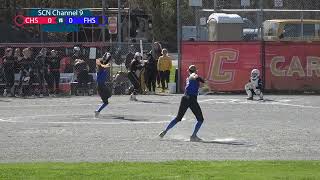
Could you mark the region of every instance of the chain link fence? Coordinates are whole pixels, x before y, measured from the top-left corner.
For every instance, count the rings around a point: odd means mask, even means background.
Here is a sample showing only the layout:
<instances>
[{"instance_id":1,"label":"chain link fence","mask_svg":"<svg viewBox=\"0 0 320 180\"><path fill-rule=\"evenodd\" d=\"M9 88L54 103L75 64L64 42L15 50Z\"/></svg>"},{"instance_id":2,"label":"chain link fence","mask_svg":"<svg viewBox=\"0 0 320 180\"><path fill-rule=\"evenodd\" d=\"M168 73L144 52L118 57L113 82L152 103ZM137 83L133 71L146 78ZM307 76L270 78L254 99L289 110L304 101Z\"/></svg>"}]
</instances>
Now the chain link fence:
<instances>
[{"instance_id":1,"label":"chain link fence","mask_svg":"<svg viewBox=\"0 0 320 180\"><path fill-rule=\"evenodd\" d=\"M54 96L58 94L79 95L92 95L96 93L95 83L96 77L96 59L101 57L106 52L110 52L112 56L112 61L111 66L108 70L107 82L112 89L114 95L128 94L131 84L127 77L128 65L133 58L135 52L142 52L146 54L153 48L151 43L96 43L84 43L80 44L66 43L49 43L47 44L0 44L0 93L6 96L17 96L21 97L38 96ZM75 47L80 47L78 51Z\"/></svg>"},{"instance_id":2,"label":"chain link fence","mask_svg":"<svg viewBox=\"0 0 320 180\"><path fill-rule=\"evenodd\" d=\"M320 1L312 0L306 0L302 1L294 0L272 0L268 1L256 0L204 0L200 1L196 0L181 0L180 13L177 17L181 19L182 40L187 41L255 41L264 39L268 41L279 40L319 40L320 32L319 28L320 22L319 18L320 12Z\"/></svg>"}]
</instances>

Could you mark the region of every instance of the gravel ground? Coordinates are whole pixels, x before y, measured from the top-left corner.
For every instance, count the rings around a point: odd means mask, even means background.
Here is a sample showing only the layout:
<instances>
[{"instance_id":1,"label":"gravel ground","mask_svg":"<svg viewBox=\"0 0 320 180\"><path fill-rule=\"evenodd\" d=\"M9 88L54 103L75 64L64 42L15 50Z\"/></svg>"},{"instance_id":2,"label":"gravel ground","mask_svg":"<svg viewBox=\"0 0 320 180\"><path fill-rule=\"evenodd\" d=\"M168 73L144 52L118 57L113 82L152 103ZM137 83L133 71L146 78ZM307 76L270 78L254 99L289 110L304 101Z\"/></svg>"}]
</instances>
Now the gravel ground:
<instances>
[{"instance_id":1,"label":"gravel ground","mask_svg":"<svg viewBox=\"0 0 320 180\"><path fill-rule=\"evenodd\" d=\"M113 96L108 107L102 112L100 118L94 118L94 111L101 102L97 96L89 97L47 98L28 99L12 98L0 98L0 162L41 162L45 161L80 162L132 161L202 160L320 160L320 100L319 96L299 95L266 95L265 102L255 101L247 101L244 95L215 95L199 96L199 100L205 119L202 129L200 129L199 136L203 138L205 142L189 142L189 137L192 132L195 122L194 117L189 109L184 119L162 139L158 138L159 133L177 113L181 95L152 95L148 96L138 96L139 102L128 101L129 96Z\"/></svg>"}]
</instances>

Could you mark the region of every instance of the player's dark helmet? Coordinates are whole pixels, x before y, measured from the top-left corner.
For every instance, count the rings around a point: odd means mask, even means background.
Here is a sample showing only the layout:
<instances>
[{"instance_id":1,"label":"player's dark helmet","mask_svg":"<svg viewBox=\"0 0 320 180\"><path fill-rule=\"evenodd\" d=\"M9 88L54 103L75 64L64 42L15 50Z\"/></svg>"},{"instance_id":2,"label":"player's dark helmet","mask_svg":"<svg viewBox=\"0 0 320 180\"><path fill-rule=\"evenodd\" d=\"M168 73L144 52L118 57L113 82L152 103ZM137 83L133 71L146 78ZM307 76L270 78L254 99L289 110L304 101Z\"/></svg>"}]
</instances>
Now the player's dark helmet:
<instances>
[{"instance_id":1,"label":"player's dark helmet","mask_svg":"<svg viewBox=\"0 0 320 180\"><path fill-rule=\"evenodd\" d=\"M190 65L188 69L189 73L195 73L197 70L196 66L194 65Z\"/></svg>"},{"instance_id":2,"label":"player's dark helmet","mask_svg":"<svg viewBox=\"0 0 320 180\"><path fill-rule=\"evenodd\" d=\"M102 62L100 63L104 64L108 64L112 58L111 53L107 52L103 55L102 60Z\"/></svg>"}]
</instances>

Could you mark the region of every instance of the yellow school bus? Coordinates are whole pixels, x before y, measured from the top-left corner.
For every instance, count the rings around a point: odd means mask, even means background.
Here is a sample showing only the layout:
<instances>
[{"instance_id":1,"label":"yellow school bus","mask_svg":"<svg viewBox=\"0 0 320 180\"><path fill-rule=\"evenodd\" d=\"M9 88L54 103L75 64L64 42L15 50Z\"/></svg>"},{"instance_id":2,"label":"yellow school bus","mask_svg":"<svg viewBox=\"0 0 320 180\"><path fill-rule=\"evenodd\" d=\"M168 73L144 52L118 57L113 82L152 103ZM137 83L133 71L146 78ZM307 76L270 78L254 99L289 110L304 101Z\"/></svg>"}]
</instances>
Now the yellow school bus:
<instances>
[{"instance_id":1,"label":"yellow school bus","mask_svg":"<svg viewBox=\"0 0 320 180\"><path fill-rule=\"evenodd\" d=\"M302 19L304 20L298 19L274 19L272 20L267 20L263 23L264 31L264 40L269 41L320 41L320 20Z\"/></svg>"}]
</instances>

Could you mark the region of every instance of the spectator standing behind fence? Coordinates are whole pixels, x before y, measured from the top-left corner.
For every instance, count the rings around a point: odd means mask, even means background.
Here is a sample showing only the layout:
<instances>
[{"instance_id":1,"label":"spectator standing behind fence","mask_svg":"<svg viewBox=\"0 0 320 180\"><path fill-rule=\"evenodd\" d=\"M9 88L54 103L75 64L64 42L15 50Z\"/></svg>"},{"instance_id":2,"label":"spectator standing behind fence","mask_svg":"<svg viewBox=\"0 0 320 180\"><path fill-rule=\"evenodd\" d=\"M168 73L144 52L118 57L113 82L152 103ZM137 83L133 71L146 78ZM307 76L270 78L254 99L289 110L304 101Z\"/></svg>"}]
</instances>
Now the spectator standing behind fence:
<instances>
[{"instance_id":1,"label":"spectator standing behind fence","mask_svg":"<svg viewBox=\"0 0 320 180\"><path fill-rule=\"evenodd\" d=\"M157 65L158 61L159 58L162 54L162 47L160 43L158 42L154 42L153 46L152 47L152 55L156 62ZM161 81L160 76L159 70L158 72L157 70L156 77L156 81L158 85L158 88L160 88Z\"/></svg>"},{"instance_id":2,"label":"spectator standing behind fence","mask_svg":"<svg viewBox=\"0 0 320 180\"><path fill-rule=\"evenodd\" d=\"M15 67L15 73L20 73L20 68L21 70L20 64L22 63L20 63L22 59L23 58L21 54L21 50L20 48L16 48L14 52Z\"/></svg>"},{"instance_id":3,"label":"spectator standing behind fence","mask_svg":"<svg viewBox=\"0 0 320 180\"><path fill-rule=\"evenodd\" d=\"M49 59L48 60L48 66L49 80L49 84L48 82L50 96L54 96L58 94L59 94L60 73L60 62L61 58L58 56L58 52L55 50L51 50Z\"/></svg>"},{"instance_id":4,"label":"spectator standing behind fence","mask_svg":"<svg viewBox=\"0 0 320 180\"><path fill-rule=\"evenodd\" d=\"M87 63L84 60L80 59L76 59L75 62L74 68L75 76L77 77L78 87L88 88L89 87L88 83L92 81L92 79L90 75L89 74L89 67Z\"/></svg>"},{"instance_id":5,"label":"spectator standing behind fence","mask_svg":"<svg viewBox=\"0 0 320 180\"><path fill-rule=\"evenodd\" d=\"M6 96L10 94L10 96L14 96L14 62L13 49L11 48L7 48L5 51L4 57L2 58L3 60L4 78L5 77L6 86L4 90L3 96Z\"/></svg>"},{"instance_id":6,"label":"spectator standing behind fence","mask_svg":"<svg viewBox=\"0 0 320 180\"><path fill-rule=\"evenodd\" d=\"M21 60L19 61L20 73L19 83L18 87L19 91L19 95L25 97L23 96L27 96L31 95L31 87L34 79L33 78L32 63L33 65L32 54L32 50L29 48L24 48L22 52L23 56Z\"/></svg>"},{"instance_id":7,"label":"spectator standing behind fence","mask_svg":"<svg viewBox=\"0 0 320 180\"><path fill-rule=\"evenodd\" d=\"M16 48L14 52L14 61L15 59L14 67L15 73L16 73L20 74L21 68L21 64L22 58L23 58L21 54L21 50L20 48ZM14 96L18 96L16 94L16 88L14 85Z\"/></svg>"},{"instance_id":8,"label":"spectator standing behind fence","mask_svg":"<svg viewBox=\"0 0 320 180\"><path fill-rule=\"evenodd\" d=\"M47 62L48 64L47 50L46 48L42 48L39 53L35 59L35 70L37 74L39 84L40 96L41 97L43 97L43 94L47 92L45 84L45 80L48 84L48 67Z\"/></svg>"},{"instance_id":9,"label":"spectator standing behind fence","mask_svg":"<svg viewBox=\"0 0 320 180\"><path fill-rule=\"evenodd\" d=\"M153 58L152 53L153 52L151 52L147 54L147 62L145 66L146 72L146 82L148 89L150 93L151 94L155 94L156 83L157 71L157 64L155 59Z\"/></svg>"},{"instance_id":10,"label":"spectator standing behind fence","mask_svg":"<svg viewBox=\"0 0 320 180\"><path fill-rule=\"evenodd\" d=\"M160 76L162 88L162 92L164 92L168 85L169 81L170 74L170 70L172 67L172 61L171 57L168 56L168 52L167 49L163 49L162 52L162 56L160 56L158 61L157 68L160 73Z\"/></svg>"}]
</instances>

